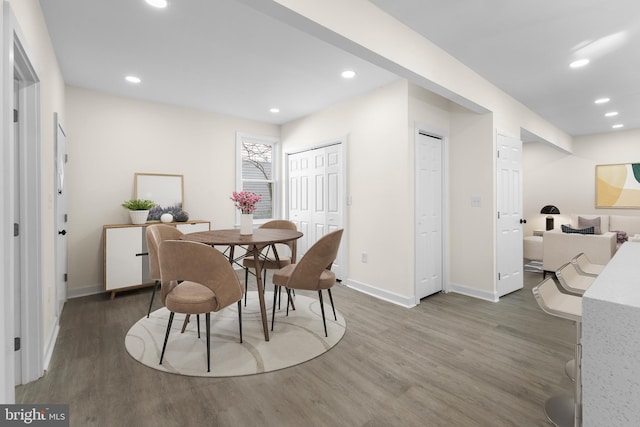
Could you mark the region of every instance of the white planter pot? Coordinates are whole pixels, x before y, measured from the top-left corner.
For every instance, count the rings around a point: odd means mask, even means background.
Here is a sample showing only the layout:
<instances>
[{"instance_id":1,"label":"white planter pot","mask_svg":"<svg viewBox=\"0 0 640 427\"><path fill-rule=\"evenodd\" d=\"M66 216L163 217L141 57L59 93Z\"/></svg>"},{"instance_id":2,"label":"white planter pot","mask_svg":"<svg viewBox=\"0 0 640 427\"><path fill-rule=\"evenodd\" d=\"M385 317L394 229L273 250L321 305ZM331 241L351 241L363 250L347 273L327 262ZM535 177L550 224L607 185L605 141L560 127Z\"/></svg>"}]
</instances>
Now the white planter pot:
<instances>
[{"instance_id":1,"label":"white planter pot","mask_svg":"<svg viewBox=\"0 0 640 427\"><path fill-rule=\"evenodd\" d=\"M129 211L132 224L145 224L147 220L149 214L149 210L131 210Z\"/></svg>"},{"instance_id":2,"label":"white planter pot","mask_svg":"<svg viewBox=\"0 0 640 427\"><path fill-rule=\"evenodd\" d=\"M240 234L243 235L248 235L252 234L253 228L253 214L241 214L240 223Z\"/></svg>"}]
</instances>

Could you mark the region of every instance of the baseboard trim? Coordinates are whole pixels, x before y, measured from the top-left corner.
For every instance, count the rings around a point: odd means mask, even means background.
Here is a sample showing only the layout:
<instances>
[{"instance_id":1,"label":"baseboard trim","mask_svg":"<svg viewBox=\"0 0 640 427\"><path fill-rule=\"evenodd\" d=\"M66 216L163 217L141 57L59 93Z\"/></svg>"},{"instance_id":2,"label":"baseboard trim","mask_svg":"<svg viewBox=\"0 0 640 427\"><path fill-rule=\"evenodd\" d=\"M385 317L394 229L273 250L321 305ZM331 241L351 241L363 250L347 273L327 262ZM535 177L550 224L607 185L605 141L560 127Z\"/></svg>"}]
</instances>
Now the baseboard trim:
<instances>
[{"instance_id":1,"label":"baseboard trim","mask_svg":"<svg viewBox=\"0 0 640 427\"><path fill-rule=\"evenodd\" d=\"M57 340L58 335L60 330L60 326L59 321L61 317L57 316L54 325L47 341L47 344L44 350L43 365L43 373L48 370L49 364L51 360L53 353Z\"/></svg>"},{"instance_id":2,"label":"baseboard trim","mask_svg":"<svg viewBox=\"0 0 640 427\"><path fill-rule=\"evenodd\" d=\"M467 287L462 285L454 284L449 283L447 287L447 292L453 292L472 297L492 302L498 302L499 298L495 292L485 291Z\"/></svg>"},{"instance_id":3,"label":"baseboard trim","mask_svg":"<svg viewBox=\"0 0 640 427\"><path fill-rule=\"evenodd\" d=\"M103 293L104 291L104 286L101 284L98 284L81 288L77 288L67 289L67 298L70 299L76 298Z\"/></svg>"},{"instance_id":4,"label":"baseboard trim","mask_svg":"<svg viewBox=\"0 0 640 427\"><path fill-rule=\"evenodd\" d=\"M372 286L361 282L349 279L347 279L342 281L343 284L350 288L388 302L408 308L415 307L415 297L413 296L408 297Z\"/></svg>"}]
</instances>

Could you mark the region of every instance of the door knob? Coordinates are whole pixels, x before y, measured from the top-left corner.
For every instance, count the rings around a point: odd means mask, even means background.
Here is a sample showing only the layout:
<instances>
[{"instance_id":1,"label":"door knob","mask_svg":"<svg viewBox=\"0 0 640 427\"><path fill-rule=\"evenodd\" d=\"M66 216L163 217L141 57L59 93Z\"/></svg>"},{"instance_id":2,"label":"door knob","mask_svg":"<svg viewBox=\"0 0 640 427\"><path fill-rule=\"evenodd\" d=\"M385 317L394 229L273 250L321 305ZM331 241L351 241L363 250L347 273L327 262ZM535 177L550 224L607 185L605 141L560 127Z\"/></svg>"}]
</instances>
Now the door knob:
<instances>
[{"instance_id":1,"label":"door knob","mask_svg":"<svg viewBox=\"0 0 640 427\"><path fill-rule=\"evenodd\" d=\"M67 234L66 230L63 229L62 231L58 231L58 234L61 235L65 236Z\"/></svg>"},{"instance_id":2,"label":"door knob","mask_svg":"<svg viewBox=\"0 0 640 427\"><path fill-rule=\"evenodd\" d=\"M525 224L527 222L526 219L520 219L520 224Z\"/></svg>"}]
</instances>

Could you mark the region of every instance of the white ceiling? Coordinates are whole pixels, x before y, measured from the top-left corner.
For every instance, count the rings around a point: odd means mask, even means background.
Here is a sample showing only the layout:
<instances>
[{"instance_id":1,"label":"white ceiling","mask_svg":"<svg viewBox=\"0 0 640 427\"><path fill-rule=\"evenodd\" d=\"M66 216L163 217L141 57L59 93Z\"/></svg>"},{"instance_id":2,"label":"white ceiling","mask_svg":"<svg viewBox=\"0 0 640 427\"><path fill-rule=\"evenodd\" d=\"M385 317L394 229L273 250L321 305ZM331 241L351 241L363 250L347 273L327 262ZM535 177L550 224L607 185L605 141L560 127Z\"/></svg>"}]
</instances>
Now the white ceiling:
<instances>
[{"instance_id":1,"label":"white ceiling","mask_svg":"<svg viewBox=\"0 0 640 427\"><path fill-rule=\"evenodd\" d=\"M66 84L136 98L190 107L272 123L281 124L396 80L397 76L256 10L237 0L169 0L169 7L162 10L153 9L142 0L40 0L43 11ZM572 135L609 132L613 123L624 123L624 129L640 128L640 0L631 0L370 0L423 35L546 119ZM592 62L583 69L570 69L567 64L585 54ZM348 67L358 72L355 79L343 80L339 73ZM133 85L123 81L127 74L135 74L143 80L141 84ZM592 102L603 95L612 99L607 105L596 105ZM616 118L605 118L604 113L611 110L620 111ZM272 107L280 107L281 113L273 114L267 110Z\"/></svg>"}]
</instances>

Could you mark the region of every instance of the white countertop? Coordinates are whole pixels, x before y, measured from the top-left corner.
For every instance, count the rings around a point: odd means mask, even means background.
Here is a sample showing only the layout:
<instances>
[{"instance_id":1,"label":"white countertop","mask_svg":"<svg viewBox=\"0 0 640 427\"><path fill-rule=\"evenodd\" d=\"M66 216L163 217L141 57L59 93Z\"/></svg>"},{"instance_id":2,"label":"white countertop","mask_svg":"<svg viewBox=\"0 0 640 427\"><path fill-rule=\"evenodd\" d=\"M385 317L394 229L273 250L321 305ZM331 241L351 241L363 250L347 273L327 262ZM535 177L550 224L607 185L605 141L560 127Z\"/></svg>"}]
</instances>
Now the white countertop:
<instances>
[{"instance_id":1,"label":"white countertop","mask_svg":"<svg viewBox=\"0 0 640 427\"><path fill-rule=\"evenodd\" d=\"M613 426L620 427L640 427L640 243L628 242L623 244L599 276L585 293L582 302L583 311L582 320L582 384L583 406L583 427L591 427Z\"/></svg>"},{"instance_id":2,"label":"white countertop","mask_svg":"<svg viewBox=\"0 0 640 427\"><path fill-rule=\"evenodd\" d=\"M626 242L619 249L600 275L584 294L584 298L625 305L640 308L640 242Z\"/></svg>"}]
</instances>

